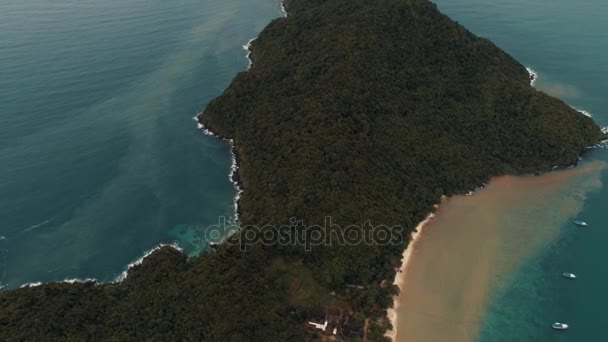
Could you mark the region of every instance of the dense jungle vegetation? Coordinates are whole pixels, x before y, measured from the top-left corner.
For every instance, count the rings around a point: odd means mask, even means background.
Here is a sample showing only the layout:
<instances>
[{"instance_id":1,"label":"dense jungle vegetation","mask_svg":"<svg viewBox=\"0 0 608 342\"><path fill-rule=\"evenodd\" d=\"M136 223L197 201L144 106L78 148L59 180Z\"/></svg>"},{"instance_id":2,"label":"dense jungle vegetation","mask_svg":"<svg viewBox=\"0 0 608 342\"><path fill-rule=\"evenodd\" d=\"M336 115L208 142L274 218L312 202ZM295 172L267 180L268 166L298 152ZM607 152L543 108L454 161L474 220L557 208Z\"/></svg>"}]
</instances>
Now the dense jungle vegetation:
<instances>
[{"instance_id":1,"label":"dense jungle vegetation","mask_svg":"<svg viewBox=\"0 0 608 342\"><path fill-rule=\"evenodd\" d=\"M442 197L470 190L494 175L532 173L575 162L585 148L603 138L599 128L589 119L560 101L532 88L525 68L489 41L476 36L438 11L435 5L425 0L288 0L289 17L272 21L253 44L253 68L238 75L222 95L210 102L199 120L219 135L235 139L240 163L240 179L245 190L240 205L243 233L248 225L284 225L294 217L308 225L324 224L326 216L332 216L333 228L370 223L405 227L405 237ZM347 340L362 340L364 320L369 319L368 340L381 341L387 328L386 311L398 290L392 284L407 238L402 243L314 246L310 252L301 246L255 245L242 252L237 245L225 244L209 253L190 259L170 248L162 249L131 270L127 279L119 284L51 284L0 293L0 339L31 340L69 339L255 341L288 341L320 338L305 328L308 319L322 319L328 309L344 312L338 335Z\"/></svg>"}]
</instances>

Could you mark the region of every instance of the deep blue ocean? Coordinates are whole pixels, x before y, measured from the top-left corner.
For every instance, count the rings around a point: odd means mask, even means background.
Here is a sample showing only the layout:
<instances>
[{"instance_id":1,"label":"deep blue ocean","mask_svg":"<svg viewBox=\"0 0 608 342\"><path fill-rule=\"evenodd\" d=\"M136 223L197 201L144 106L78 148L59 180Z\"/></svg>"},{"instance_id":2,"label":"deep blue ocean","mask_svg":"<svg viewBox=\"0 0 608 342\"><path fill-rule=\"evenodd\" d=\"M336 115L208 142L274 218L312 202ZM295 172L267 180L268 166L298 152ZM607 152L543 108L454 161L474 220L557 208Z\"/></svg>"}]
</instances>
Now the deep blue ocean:
<instances>
[{"instance_id":1,"label":"deep blue ocean","mask_svg":"<svg viewBox=\"0 0 608 342\"><path fill-rule=\"evenodd\" d=\"M608 174L604 170L601 190L587 195L580 216L592 226L583 230L574 228L569 217L562 217L563 225L559 238L549 243L514 274L503 291L496 295L488 309L478 340L484 342L507 341L608 341L608 331L604 320L608 302L608 267L606 254L608 239ZM477 34L490 39L525 65L535 70L541 76L535 87L562 99L574 107L589 112L599 125L608 126L608 0L458 0L437 0L438 8ZM597 161L608 161L608 149L596 149L585 155L582 162ZM572 327L566 332L553 331L549 326L555 321L566 322ZM565 271L576 273L578 277L575 281L566 281L559 275ZM559 208L555 208L555 215L559 215Z\"/></svg>"},{"instance_id":2,"label":"deep blue ocean","mask_svg":"<svg viewBox=\"0 0 608 342\"><path fill-rule=\"evenodd\" d=\"M228 143L201 134L193 120L210 99L220 94L238 72L246 69L248 64L242 45L257 34L272 19L281 16L279 0L183 0L167 1L145 0L0 0L0 286L13 288L29 282L92 278L102 281L113 280L133 261L158 244L176 242L192 255L208 246L201 236L205 226L216 224L219 216L233 217L233 201L236 191L227 176L232 162Z\"/></svg>"},{"instance_id":3,"label":"deep blue ocean","mask_svg":"<svg viewBox=\"0 0 608 342\"><path fill-rule=\"evenodd\" d=\"M0 0L0 285L12 288L29 282L92 278L107 282L116 278L129 263L159 244L175 242L192 255L208 247L201 235L205 227L215 224L219 216L232 217L235 189L227 177L232 161L227 143L201 134L192 119L212 97L219 95L237 73L248 65L242 45L281 13L279 0L186 0L166 1L144 0ZM569 218L564 217L564 233L525 264L493 300L480 333L479 341L608 341L603 318L608 302L608 270L604 255L608 241L608 186L586 198L581 216L592 225L584 232L568 229ZM598 124L608 126L608 0L436 0L440 9L480 36L487 37L524 64L539 72L537 87L591 114ZM608 150L597 149L584 156L585 161L608 160ZM567 332L554 332L547 326L554 321L566 321L573 327ZM580 275L576 282L565 282L557 275L566 269Z\"/></svg>"}]
</instances>

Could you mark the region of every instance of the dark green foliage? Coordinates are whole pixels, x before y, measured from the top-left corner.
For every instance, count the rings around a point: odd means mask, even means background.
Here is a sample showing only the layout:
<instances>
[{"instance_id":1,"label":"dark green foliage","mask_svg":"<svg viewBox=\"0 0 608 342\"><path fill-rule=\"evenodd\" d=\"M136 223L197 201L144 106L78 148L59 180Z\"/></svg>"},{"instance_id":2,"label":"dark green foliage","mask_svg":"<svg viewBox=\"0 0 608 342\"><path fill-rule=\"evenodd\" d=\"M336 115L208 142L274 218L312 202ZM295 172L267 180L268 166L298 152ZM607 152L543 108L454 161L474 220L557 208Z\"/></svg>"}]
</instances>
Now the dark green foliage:
<instances>
[{"instance_id":1,"label":"dark green foliage","mask_svg":"<svg viewBox=\"0 0 608 342\"><path fill-rule=\"evenodd\" d=\"M237 142L245 191L241 208L243 221L260 225L285 223L292 216L311 224L321 223L328 214L342 227L371 220L373 224L401 225L411 228L429 212L442 194L449 195L471 189L485 181L489 176L507 173L530 173L547 170L554 166L574 163L585 147L597 141L602 133L594 123L562 102L532 88L526 68L485 39L480 39L439 12L431 2L420 0L343 0L303 1L291 0L288 8L296 10L290 17L272 22L254 43L254 67L248 72L239 74L224 94L211 102L200 119L210 128ZM402 247L361 246L317 248L313 252L299 255L315 272L318 282L329 289L339 289L342 283L377 284L393 275L393 269ZM378 302L378 296L366 302Z\"/></svg>"},{"instance_id":2,"label":"dark green foliage","mask_svg":"<svg viewBox=\"0 0 608 342\"><path fill-rule=\"evenodd\" d=\"M0 339L53 340L73 339L157 340L173 340L242 341L251 340L282 341L303 339L301 334L286 319L290 314L281 293L272 287L276 282L276 277L263 273L267 262L264 255L254 251L243 253L234 249L222 248L215 253L186 261L185 256L171 248L164 248L147 258L143 264L132 269L127 279L119 285L112 284L97 286L82 284L52 284L0 293Z\"/></svg>"},{"instance_id":3,"label":"dark green foliage","mask_svg":"<svg viewBox=\"0 0 608 342\"><path fill-rule=\"evenodd\" d=\"M564 103L530 87L526 69L487 40L478 38L442 14L427 0L288 0L289 18L274 20L253 44L254 68L238 75L226 91L210 103L200 119L211 129L236 141L241 165L240 174L245 190L241 203L243 225L287 224L292 216L310 224L323 224L327 215L340 227L367 222L412 229L443 196L470 190L493 175L545 171L556 165L573 164L585 147L601 139L599 127ZM0 294L0 339L114 338L118 340L169 339L231 341L282 341L303 339L305 320L319 315L319 309L328 305L327 295L310 293L331 290L355 312L344 328L346 338L360 339L365 318L370 318L369 340L381 340L388 323L383 319L396 291L390 284L407 241L397 245L318 246L308 253L300 246L256 246L242 253L236 247L222 246L216 252L188 260L171 249L163 249L132 271L128 279L119 285L98 286L54 284ZM364 284L365 289L347 288L345 284Z\"/></svg>"}]
</instances>

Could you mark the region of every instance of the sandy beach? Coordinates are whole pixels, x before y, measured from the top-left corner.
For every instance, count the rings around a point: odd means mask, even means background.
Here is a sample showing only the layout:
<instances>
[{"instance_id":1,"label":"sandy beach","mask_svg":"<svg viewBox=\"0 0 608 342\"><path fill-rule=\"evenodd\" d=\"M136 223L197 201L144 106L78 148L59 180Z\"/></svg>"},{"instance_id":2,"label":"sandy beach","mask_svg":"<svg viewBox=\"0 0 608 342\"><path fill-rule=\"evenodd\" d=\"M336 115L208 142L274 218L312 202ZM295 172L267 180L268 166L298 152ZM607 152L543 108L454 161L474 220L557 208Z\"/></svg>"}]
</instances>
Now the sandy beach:
<instances>
[{"instance_id":1,"label":"sandy beach","mask_svg":"<svg viewBox=\"0 0 608 342\"><path fill-rule=\"evenodd\" d=\"M394 329L386 335L395 341L472 341L476 338L486 310L493 295L508 283L510 275L540 248L558 237L565 218L576 216L581 209L581 204L587 193L601 186L600 174L605 165L600 163L590 163L580 167L551 173L541 176L504 176L493 179L487 187L470 196L455 196L444 201L435 213L419 224L409 247L404 251L401 269L394 282L402 290L388 314Z\"/></svg>"},{"instance_id":2,"label":"sandy beach","mask_svg":"<svg viewBox=\"0 0 608 342\"><path fill-rule=\"evenodd\" d=\"M395 278L394 282L400 289L404 288L405 277L409 263L411 259L412 253L418 240L422 237L422 232L424 228L430 221L434 219L435 214L431 213L417 226L414 233L412 233L412 238L402 257L402 264ZM398 297L396 297L393 308L388 310L388 318L393 326L393 330L389 330L385 335L395 341L397 328L397 312L399 305Z\"/></svg>"}]
</instances>

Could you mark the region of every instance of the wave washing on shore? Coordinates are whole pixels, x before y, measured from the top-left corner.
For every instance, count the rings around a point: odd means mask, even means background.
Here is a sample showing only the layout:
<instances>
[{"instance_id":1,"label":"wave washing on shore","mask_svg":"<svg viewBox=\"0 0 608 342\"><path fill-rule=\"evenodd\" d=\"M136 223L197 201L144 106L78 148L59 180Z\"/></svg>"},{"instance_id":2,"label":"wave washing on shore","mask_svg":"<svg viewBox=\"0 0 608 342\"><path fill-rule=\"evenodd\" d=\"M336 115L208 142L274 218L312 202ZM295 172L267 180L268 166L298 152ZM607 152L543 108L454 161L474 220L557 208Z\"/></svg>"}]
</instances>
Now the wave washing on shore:
<instances>
[{"instance_id":1,"label":"wave washing on shore","mask_svg":"<svg viewBox=\"0 0 608 342\"><path fill-rule=\"evenodd\" d=\"M538 76L537 72L530 67L527 67L526 69L528 72L530 76L530 84L531 86L535 86L536 82L538 78Z\"/></svg>"},{"instance_id":2,"label":"wave washing on shore","mask_svg":"<svg viewBox=\"0 0 608 342\"><path fill-rule=\"evenodd\" d=\"M253 52L251 48L253 43L257 38L258 37L253 37L255 38L250 39L246 44L242 46L245 51L247 51L246 57L248 61L248 70L252 68L254 61L253 63L252 54ZM283 17L288 17L288 13L285 6L285 0L282 0L280 3L281 12L283 13Z\"/></svg>"},{"instance_id":3,"label":"wave washing on shore","mask_svg":"<svg viewBox=\"0 0 608 342\"><path fill-rule=\"evenodd\" d=\"M41 286L42 284L42 282L34 282L30 283L27 283L20 286L20 288L27 288Z\"/></svg>"},{"instance_id":4,"label":"wave washing on shore","mask_svg":"<svg viewBox=\"0 0 608 342\"><path fill-rule=\"evenodd\" d=\"M257 38L257 37L249 40L246 44L242 46L245 51L246 49L247 53L246 57L248 60L248 69L252 69L251 68L253 65L253 61L251 57L252 56L252 52L251 48L252 44Z\"/></svg>"},{"instance_id":5,"label":"wave washing on shore","mask_svg":"<svg viewBox=\"0 0 608 342\"><path fill-rule=\"evenodd\" d=\"M91 283L96 284L98 283L97 279L93 278L80 279L78 278L74 278L72 279L67 279L62 281L62 283L74 284L77 283Z\"/></svg>"},{"instance_id":6,"label":"wave washing on shore","mask_svg":"<svg viewBox=\"0 0 608 342\"><path fill-rule=\"evenodd\" d=\"M216 134L207 128L200 122L199 118L202 114L201 112L193 118L197 123L197 128L202 131L204 135L211 136L218 138L229 143L231 150L232 162L229 175L229 179L232 183L236 191L237 191L233 201L234 207L234 213L233 224L238 225L239 223L239 202L242 196L244 190L238 174L239 166L238 152L236 148L236 145L233 139L229 139ZM247 42L242 48L247 52L246 57L248 61L248 69L253 68L252 49L251 50L252 44L258 37L254 37ZM285 7L285 1L284 0L279 4L284 17L288 17L288 13Z\"/></svg>"},{"instance_id":7,"label":"wave washing on shore","mask_svg":"<svg viewBox=\"0 0 608 342\"><path fill-rule=\"evenodd\" d=\"M530 83L532 87L536 86L536 84L539 78L539 74L535 70L530 67L525 68L528 72L530 76L531 81ZM592 118L592 114L589 112L585 110L580 109L574 106L570 105L570 107L582 114L588 117Z\"/></svg>"},{"instance_id":8,"label":"wave washing on shore","mask_svg":"<svg viewBox=\"0 0 608 342\"><path fill-rule=\"evenodd\" d=\"M588 193L602 187L601 174L606 165L598 161L578 167L550 173L540 176L506 176L494 178L485 188L470 196L455 196L443 202L439 208L434 219L426 221L422 233L417 235L406 252L402 272L397 274L396 283L401 287L401 294L396 298L393 336L395 341L473 341L477 336L491 297L506 285L510 276L528 258L568 229L572 229L570 219L577 216Z\"/></svg>"},{"instance_id":9,"label":"wave washing on shore","mask_svg":"<svg viewBox=\"0 0 608 342\"><path fill-rule=\"evenodd\" d=\"M241 47L246 51L247 51L246 57L248 61L248 71L253 65L252 52L251 48L253 43L257 38L258 37L255 37L251 39L244 45ZM281 13L282 12L283 13L283 17L287 17L288 13L285 6L285 0L284 0L280 2Z\"/></svg>"},{"instance_id":10,"label":"wave washing on shore","mask_svg":"<svg viewBox=\"0 0 608 342\"><path fill-rule=\"evenodd\" d=\"M607 149L608 147L608 139L601 141L593 145L588 147L587 149ZM601 129L602 133L607 134L608 134L608 126L603 126L605 127L601 127Z\"/></svg>"},{"instance_id":11,"label":"wave washing on shore","mask_svg":"<svg viewBox=\"0 0 608 342\"><path fill-rule=\"evenodd\" d=\"M239 224L239 202L242 196L244 190L241 183L238 175L239 165L237 149L233 139L229 139L216 134L204 126L198 119L202 114L202 112L193 118L197 122L197 126L199 130L201 130L204 135L211 136L218 138L224 141L229 143L231 152L231 161L232 159L230 170L228 177L230 181L233 185L236 191L236 194L233 200L233 205L234 209L233 220L232 224L237 225Z\"/></svg>"},{"instance_id":12,"label":"wave washing on shore","mask_svg":"<svg viewBox=\"0 0 608 342\"><path fill-rule=\"evenodd\" d=\"M127 279L129 271L134 267L142 264L146 258L150 256L157 251L165 247L169 247L174 249L180 252L183 252L183 249L179 247L177 243L171 243L169 244L161 244L145 252L141 257L134 261L128 264L126 268L116 277L112 283L119 283ZM100 284L98 280L94 278L88 278L84 279L76 278L66 279L57 283L66 283L70 284L81 283L91 283L96 285ZM32 282L21 285L20 288L36 287L43 285L43 282Z\"/></svg>"},{"instance_id":13,"label":"wave washing on shore","mask_svg":"<svg viewBox=\"0 0 608 342\"><path fill-rule=\"evenodd\" d=\"M144 255L138 259L128 264L126 268L114 281L114 283L119 283L127 279L129 271L134 267L142 264L144 260L151 255L162 248L166 247L170 247L180 252L184 251L179 247L177 243L172 243L170 244L160 244L157 246L144 253Z\"/></svg>"}]
</instances>

